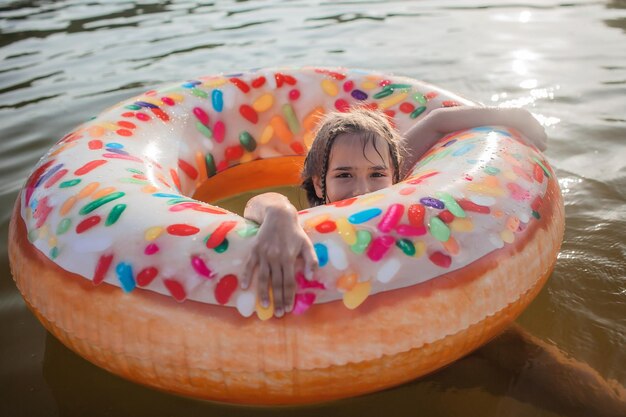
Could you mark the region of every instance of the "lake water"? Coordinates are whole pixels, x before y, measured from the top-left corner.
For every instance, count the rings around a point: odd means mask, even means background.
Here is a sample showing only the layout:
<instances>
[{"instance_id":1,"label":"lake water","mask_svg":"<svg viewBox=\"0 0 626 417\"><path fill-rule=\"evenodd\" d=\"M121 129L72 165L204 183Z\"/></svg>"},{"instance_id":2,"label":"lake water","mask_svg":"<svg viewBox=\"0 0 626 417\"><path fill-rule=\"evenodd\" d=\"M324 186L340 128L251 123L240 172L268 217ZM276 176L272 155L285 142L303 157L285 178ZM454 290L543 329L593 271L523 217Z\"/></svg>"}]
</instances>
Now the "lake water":
<instances>
[{"instance_id":1,"label":"lake water","mask_svg":"<svg viewBox=\"0 0 626 417\"><path fill-rule=\"evenodd\" d=\"M11 278L7 256L7 231L13 203L27 175L42 154L69 130L113 104L158 85L207 74L278 65L311 65L367 68L423 79L489 105L526 107L545 125L551 139L547 155L559 178L566 207L566 233L556 268L545 288L517 322L531 334L597 370L602 377L626 386L626 1L481 0L419 1L144 1L65 0L59 1L0 1L0 416L77 416L280 415L299 416L380 415L547 416L573 415L577 412L522 394L537 385L523 368L518 372L499 371L475 354L435 374L390 390L339 402L294 408L264 409L215 404L168 395L127 382L82 360L48 334L26 307Z\"/></svg>"}]
</instances>

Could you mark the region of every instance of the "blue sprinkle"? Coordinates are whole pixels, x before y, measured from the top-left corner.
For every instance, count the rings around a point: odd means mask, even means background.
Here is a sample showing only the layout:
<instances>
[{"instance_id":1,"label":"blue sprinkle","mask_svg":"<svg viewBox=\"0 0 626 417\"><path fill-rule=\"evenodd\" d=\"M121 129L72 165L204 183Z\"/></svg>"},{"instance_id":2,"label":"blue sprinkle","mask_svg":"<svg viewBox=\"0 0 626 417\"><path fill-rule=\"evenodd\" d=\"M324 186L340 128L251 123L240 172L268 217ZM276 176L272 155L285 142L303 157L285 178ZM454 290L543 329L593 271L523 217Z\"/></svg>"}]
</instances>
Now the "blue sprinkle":
<instances>
[{"instance_id":1,"label":"blue sprinkle","mask_svg":"<svg viewBox=\"0 0 626 417\"><path fill-rule=\"evenodd\" d=\"M366 222L371 219L381 214L382 210L378 208L367 209L353 214L348 218L348 221L353 224L360 224Z\"/></svg>"},{"instance_id":2,"label":"blue sprinkle","mask_svg":"<svg viewBox=\"0 0 626 417\"><path fill-rule=\"evenodd\" d=\"M115 148L120 149L124 147L124 145L119 143L114 142L111 142L104 145L108 148Z\"/></svg>"},{"instance_id":3,"label":"blue sprinkle","mask_svg":"<svg viewBox=\"0 0 626 417\"><path fill-rule=\"evenodd\" d=\"M353 97L358 100L366 100L368 97L367 93L357 89L356 89L351 92L352 97Z\"/></svg>"},{"instance_id":4,"label":"blue sprinkle","mask_svg":"<svg viewBox=\"0 0 626 417\"><path fill-rule=\"evenodd\" d=\"M164 198L182 198L182 195L163 193L153 193L152 196Z\"/></svg>"},{"instance_id":5,"label":"blue sprinkle","mask_svg":"<svg viewBox=\"0 0 626 417\"><path fill-rule=\"evenodd\" d=\"M444 144L443 147L447 147L457 142L457 139L453 139L449 141Z\"/></svg>"},{"instance_id":6,"label":"blue sprinkle","mask_svg":"<svg viewBox=\"0 0 626 417\"><path fill-rule=\"evenodd\" d=\"M474 144L468 143L469 144L465 144L458 149L453 152L452 155L456 157L457 156L461 156L472 150L475 146Z\"/></svg>"},{"instance_id":7,"label":"blue sprinkle","mask_svg":"<svg viewBox=\"0 0 626 417\"><path fill-rule=\"evenodd\" d=\"M135 280L133 276L132 267L130 264L122 262L116 266L116 271L120 283L124 292L128 293L135 289L136 285Z\"/></svg>"},{"instance_id":8,"label":"blue sprinkle","mask_svg":"<svg viewBox=\"0 0 626 417\"><path fill-rule=\"evenodd\" d=\"M425 197L420 199L420 202L425 206L426 206L438 209L443 209L445 206L443 202L437 199L430 197Z\"/></svg>"},{"instance_id":9,"label":"blue sprinkle","mask_svg":"<svg viewBox=\"0 0 626 417\"><path fill-rule=\"evenodd\" d=\"M138 101L134 103L140 107L151 108L157 108L159 107L151 103L140 101Z\"/></svg>"},{"instance_id":10,"label":"blue sprinkle","mask_svg":"<svg viewBox=\"0 0 626 417\"><path fill-rule=\"evenodd\" d=\"M241 73L232 73L230 74L226 74L225 77L227 78L236 77L240 77L245 74Z\"/></svg>"},{"instance_id":11,"label":"blue sprinkle","mask_svg":"<svg viewBox=\"0 0 626 417\"><path fill-rule=\"evenodd\" d=\"M193 88L198 85L202 83L201 82L196 80L191 80L193 81L189 81L183 84L182 85L183 88Z\"/></svg>"},{"instance_id":12,"label":"blue sprinkle","mask_svg":"<svg viewBox=\"0 0 626 417\"><path fill-rule=\"evenodd\" d=\"M106 151L122 155L129 155L129 153L128 152L121 149L115 148L106 148Z\"/></svg>"},{"instance_id":13,"label":"blue sprinkle","mask_svg":"<svg viewBox=\"0 0 626 417\"><path fill-rule=\"evenodd\" d=\"M29 205L32 211L35 211L38 205L38 199L34 198L33 197Z\"/></svg>"},{"instance_id":14,"label":"blue sprinkle","mask_svg":"<svg viewBox=\"0 0 626 417\"><path fill-rule=\"evenodd\" d=\"M223 94L221 90L216 89L212 91L212 93L211 97L213 109L217 112L221 112L223 109Z\"/></svg>"},{"instance_id":15,"label":"blue sprinkle","mask_svg":"<svg viewBox=\"0 0 626 417\"><path fill-rule=\"evenodd\" d=\"M314 244L314 249L316 253L318 260L319 265L320 267L324 267L328 262L329 258L328 257L328 251L327 247L323 244L319 243L315 243L317 244Z\"/></svg>"},{"instance_id":16,"label":"blue sprinkle","mask_svg":"<svg viewBox=\"0 0 626 417\"><path fill-rule=\"evenodd\" d=\"M35 185L35 188L39 187L38 186L49 178L62 168L63 164L61 163L62 164L58 164L49 170L42 176L40 177Z\"/></svg>"}]
</instances>

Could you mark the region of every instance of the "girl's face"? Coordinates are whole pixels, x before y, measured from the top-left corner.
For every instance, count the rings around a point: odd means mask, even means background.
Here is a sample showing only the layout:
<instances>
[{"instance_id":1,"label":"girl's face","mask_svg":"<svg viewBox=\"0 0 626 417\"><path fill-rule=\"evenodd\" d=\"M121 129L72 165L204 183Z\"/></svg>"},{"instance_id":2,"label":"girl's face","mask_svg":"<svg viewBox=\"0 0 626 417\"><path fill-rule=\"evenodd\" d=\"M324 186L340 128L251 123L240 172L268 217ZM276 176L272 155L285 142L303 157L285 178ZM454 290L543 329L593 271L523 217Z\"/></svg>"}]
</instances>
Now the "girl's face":
<instances>
[{"instance_id":1,"label":"girl's face","mask_svg":"<svg viewBox=\"0 0 626 417\"><path fill-rule=\"evenodd\" d=\"M357 132L350 134L341 134L336 137L332 146L329 157L328 168L326 175L326 190L327 202L334 202L386 188L393 184L393 168L388 145L382 138L375 138L375 147L373 142L369 141L364 150L360 136ZM320 177L313 177L316 193L319 198L323 197Z\"/></svg>"}]
</instances>

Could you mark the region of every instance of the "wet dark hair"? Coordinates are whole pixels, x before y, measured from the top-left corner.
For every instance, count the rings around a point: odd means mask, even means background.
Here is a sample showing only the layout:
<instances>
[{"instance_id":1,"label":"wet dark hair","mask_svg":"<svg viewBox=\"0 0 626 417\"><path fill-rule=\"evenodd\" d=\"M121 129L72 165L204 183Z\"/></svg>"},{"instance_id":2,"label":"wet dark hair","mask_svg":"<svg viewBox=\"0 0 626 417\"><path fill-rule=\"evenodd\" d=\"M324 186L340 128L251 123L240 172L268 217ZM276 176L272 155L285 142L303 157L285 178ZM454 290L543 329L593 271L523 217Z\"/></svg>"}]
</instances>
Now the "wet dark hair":
<instances>
[{"instance_id":1,"label":"wet dark hair","mask_svg":"<svg viewBox=\"0 0 626 417\"><path fill-rule=\"evenodd\" d=\"M355 108L345 113L330 113L320 121L320 127L305 160L301 176L302 180L301 187L305 190L310 207L327 204L326 179L331 149L337 136L344 134L359 134L364 156L367 145L371 142L378 155L382 156L376 145L376 139L381 137L388 145L393 171L393 183L398 183L400 176L400 168L403 150L401 137L384 114L378 111L361 108ZM313 182L313 177L321 177L322 198L318 197Z\"/></svg>"}]
</instances>

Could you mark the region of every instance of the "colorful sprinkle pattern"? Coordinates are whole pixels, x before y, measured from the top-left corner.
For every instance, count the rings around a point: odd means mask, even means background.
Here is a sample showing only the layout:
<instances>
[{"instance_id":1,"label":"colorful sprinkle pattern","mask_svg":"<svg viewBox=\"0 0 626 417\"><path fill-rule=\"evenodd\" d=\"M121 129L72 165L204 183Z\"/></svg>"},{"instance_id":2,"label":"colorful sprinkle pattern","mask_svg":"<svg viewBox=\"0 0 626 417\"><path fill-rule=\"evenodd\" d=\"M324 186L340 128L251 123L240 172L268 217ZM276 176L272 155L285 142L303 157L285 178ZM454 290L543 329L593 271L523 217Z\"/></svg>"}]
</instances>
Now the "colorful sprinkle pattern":
<instances>
[{"instance_id":1,"label":"colorful sprinkle pattern","mask_svg":"<svg viewBox=\"0 0 626 417\"><path fill-rule=\"evenodd\" d=\"M271 317L271 309L263 309L257 301L255 288L243 291L238 284L258 227L237 215L189 197L205 179L238 164L261 158L305 154L312 142L318 117L329 111L348 111L350 106L359 105L384 110L401 133L435 107L475 104L420 81L359 70L312 68L266 69L239 74L213 75L151 91L113 107L61 139L36 166L21 193L22 211L30 241L59 266L93 281L96 286L104 281L132 294L138 287L169 295L181 303L187 299L236 308L244 316ZM298 274L295 314L302 314L314 303L342 300L347 309L358 308L371 294L421 283L464 266L522 237L530 222L541 220L542 200L553 174L541 154L522 143L515 133L503 128L481 127L444 137L415 167L408 178L388 189L301 212L300 221L312 240L321 268L311 281Z\"/></svg>"}]
</instances>

